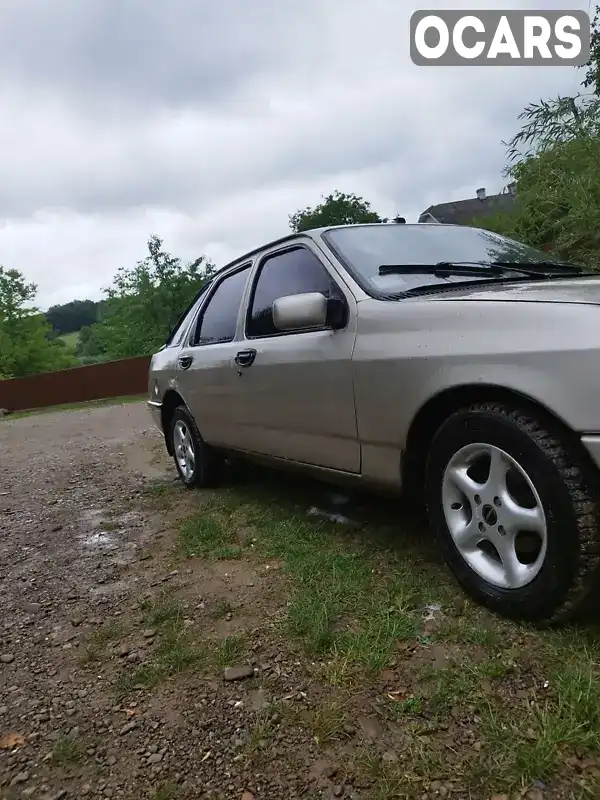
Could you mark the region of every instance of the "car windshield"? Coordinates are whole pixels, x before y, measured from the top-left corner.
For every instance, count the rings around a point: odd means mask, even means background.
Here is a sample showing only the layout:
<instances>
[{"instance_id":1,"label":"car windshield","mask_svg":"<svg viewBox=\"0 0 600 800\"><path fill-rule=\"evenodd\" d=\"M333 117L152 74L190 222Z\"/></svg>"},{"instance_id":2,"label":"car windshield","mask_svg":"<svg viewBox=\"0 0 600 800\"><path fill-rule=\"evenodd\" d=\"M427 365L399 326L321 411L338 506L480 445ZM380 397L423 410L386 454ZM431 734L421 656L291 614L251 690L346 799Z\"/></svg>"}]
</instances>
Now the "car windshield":
<instances>
[{"instance_id":1,"label":"car windshield","mask_svg":"<svg viewBox=\"0 0 600 800\"><path fill-rule=\"evenodd\" d=\"M417 223L413 224L390 224L355 226L332 228L323 233L323 239L336 255L366 288L379 293L398 293L422 287L473 280L473 274L449 274L443 277L425 269L420 274L418 266L429 267L439 264L475 264L488 265L494 263L521 265L533 269L537 267L543 271L561 272L561 262L545 252L483 229L450 225ZM502 279L502 275L490 268L489 281ZM484 281L488 279L482 269L476 278ZM577 266L572 265L564 272L572 275Z\"/></svg>"}]
</instances>

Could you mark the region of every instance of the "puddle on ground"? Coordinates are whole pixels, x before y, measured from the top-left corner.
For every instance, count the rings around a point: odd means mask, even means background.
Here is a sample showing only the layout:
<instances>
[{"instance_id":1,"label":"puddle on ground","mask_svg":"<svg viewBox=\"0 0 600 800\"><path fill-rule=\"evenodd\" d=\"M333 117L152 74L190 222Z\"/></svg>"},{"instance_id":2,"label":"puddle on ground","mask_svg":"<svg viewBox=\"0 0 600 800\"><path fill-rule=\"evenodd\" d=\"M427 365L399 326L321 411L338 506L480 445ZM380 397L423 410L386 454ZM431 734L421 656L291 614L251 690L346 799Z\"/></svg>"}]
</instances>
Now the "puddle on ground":
<instances>
[{"instance_id":1,"label":"puddle on ground","mask_svg":"<svg viewBox=\"0 0 600 800\"><path fill-rule=\"evenodd\" d=\"M117 548L118 544L114 535L105 531L98 531L85 535L82 537L82 541L85 546L91 549L104 550L112 550Z\"/></svg>"},{"instance_id":2,"label":"puddle on ground","mask_svg":"<svg viewBox=\"0 0 600 800\"><path fill-rule=\"evenodd\" d=\"M92 509L85 511L80 514L82 521L88 526L93 528L97 528L102 526L104 519L104 514L103 510L99 509Z\"/></svg>"},{"instance_id":3,"label":"puddle on ground","mask_svg":"<svg viewBox=\"0 0 600 800\"><path fill-rule=\"evenodd\" d=\"M128 566L136 560L139 547L152 540L154 532L153 526L149 526L143 515L136 511L128 511L118 515L107 513L106 509L96 508L87 510L80 514L81 528L78 538L83 548L93 553L109 555L112 563L118 566Z\"/></svg>"},{"instance_id":4,"label":"puddle on ground","mask_svg":"<svg viewBox=\"0 0 600 800\"><path fill-rule=\"evenodd\" d=\"M79 536L84 547L93 550L106 552L118 549L123 549L124 545L120 540L119 534L123 534L126 528L136 528L141 526L141 516L135 512L127 512L107 522L105 509L90 509L80 514L83 525L89 531ZM131 556L125 556L128 562L131 561ZM110 530L104 530L105 526L109 527L110 521Z\"/></svg>"}]
</instances>

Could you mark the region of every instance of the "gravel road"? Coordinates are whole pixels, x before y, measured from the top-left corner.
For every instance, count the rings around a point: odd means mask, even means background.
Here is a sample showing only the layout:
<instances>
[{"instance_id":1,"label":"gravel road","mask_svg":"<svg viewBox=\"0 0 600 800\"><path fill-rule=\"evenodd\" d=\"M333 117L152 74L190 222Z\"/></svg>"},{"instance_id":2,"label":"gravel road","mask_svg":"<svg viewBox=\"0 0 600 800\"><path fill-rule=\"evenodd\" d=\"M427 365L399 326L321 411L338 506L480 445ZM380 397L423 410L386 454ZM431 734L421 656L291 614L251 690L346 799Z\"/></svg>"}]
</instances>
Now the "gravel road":
<instances>
[{"instance_id":1,"label":"gravel road","mask_svg":"<svg viewBox=\"0 0 600 800\"><path fill-rule=\"evenodd\" d=\"M160 441L143 403L37 415L0 422L0 762L0 786L7 797L112 796L108 780L99 791L96 780L86 783L88 769L73 778L55 770L50 755L71 736L72 740L93 728L97 715L110 710L100 681L93 681L77 667L80 644L133 592L140 577L129 572L139 553L156 535L156 520L131 506L142 488L165 472L152 464L153 443ZM101 769L106 746L91 746L88 756ZM106 734L115 725L109 719L95 731ZM27 740L22 747L10 748L12 738Z\"/></svg>"},{"instance_id":2,"label":"gravel road","mask_svg":"<svg viewBox=\"0 0 600 800\"><path fill-rule=\"evenodd\" d=\"M240 561L186 567L172 558L179 520L199 505L202 495L182 489L143 402L116 406L40 414L0 422L0 798L46 800L83 797L164 800L188 798L279 798L341 796L330 762L317 761L312 735L275 735L275 748L266 752L261 730L277 724L277 715L268 711L267 694L305 702L298 662L293 654L282 656L277 644L260 632L260 608L269 596L270 614L277 614L272 570ZM186 625L198 625L198 635L204 642L219 641L243 630L254 655L256 680L227 681L221 665L208 675L192 670L177 680L156 687L132 686L124 697L114 690L117 681L150 661L159 648L163 633L146 629L142 609L168 588L181 593ZM174 504L164 505L163 489L176 496ZM234 605L247 611L226 614ZM246 676L247 660L239 666ZM359 797L353 790L343 796Z\"/></svg>"}]
</instances>

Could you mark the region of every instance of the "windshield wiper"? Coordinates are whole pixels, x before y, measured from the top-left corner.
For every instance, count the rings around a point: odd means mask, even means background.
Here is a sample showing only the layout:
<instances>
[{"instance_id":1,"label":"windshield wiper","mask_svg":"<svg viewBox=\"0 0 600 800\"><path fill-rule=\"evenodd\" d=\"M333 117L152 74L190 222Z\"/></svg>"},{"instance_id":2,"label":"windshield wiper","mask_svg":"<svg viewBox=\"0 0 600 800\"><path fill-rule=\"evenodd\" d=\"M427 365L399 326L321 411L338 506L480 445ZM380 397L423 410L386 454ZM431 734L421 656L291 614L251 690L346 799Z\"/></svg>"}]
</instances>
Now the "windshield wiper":
<instances>
[{"instance_id":1,"label":"windshield wiper","mask_svg":"<svg viewBox=\"0 0 600 800\"><path fill-rule=\"evenodd\" d=\"M543 279L547 277L546 273L525 268L496 262L449 262L442 261L435 264L413 264L381 265L378 269L378 275L407 274L431 274L437 277L445 277L456 276L489 278L494 277L504 277L509 273L515 273L536 279Z\"/></svg>"},{"instance_id":2,"label":"windshield wiper","mask_svg":"<svg viewBox=\"0 0 600 800\"><path fill-rule=\"evenodd\" d=\"M593 273L585 273L582 267L568 262L561 262L546 260L545 261L527 262L526 269L536 270L539 268L552 270L551 275L562 274L567 274L588 275ZM521 266L521 262L499 261L494 261L493 265L504 267L511 269L519 269Z\"/></svg>"}]
</instances>

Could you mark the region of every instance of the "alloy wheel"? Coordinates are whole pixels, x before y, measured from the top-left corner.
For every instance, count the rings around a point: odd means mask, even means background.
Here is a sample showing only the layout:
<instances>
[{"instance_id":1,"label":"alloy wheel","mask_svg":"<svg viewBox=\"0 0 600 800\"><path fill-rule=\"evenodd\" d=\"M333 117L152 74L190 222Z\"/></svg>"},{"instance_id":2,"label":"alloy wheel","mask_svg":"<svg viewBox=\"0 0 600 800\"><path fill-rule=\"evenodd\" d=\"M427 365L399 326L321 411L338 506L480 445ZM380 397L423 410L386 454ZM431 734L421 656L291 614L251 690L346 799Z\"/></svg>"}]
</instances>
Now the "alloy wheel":
<instances>
[{"instance_id":1,"label":"alloy wheel","mask_svg":"<svg viewBox=\"0 0 600 800\"><path fill-rule=\"evenodd\" d=\"M191 433L186 423L182 420L177 420L173 430L173 443L176 460L184 480L189 481L193 475L196 465L196 456L194 444Z\"/></svg>"},{"instance_id":2,"label":"alloy wheel","mask_svg":"<svg viewBox=\"0 0 600 800\"><path fill-rule=\"evenodd\" d=\"M442 505L447 526L455 546L464 560L484 581L504 589L518 589L530 583L539 572L544 562L547 546L547 526L545 512L538 493L531 479L523 467L510 455L498 447L484 443L473 443L463 447L455 453L445 468L442 483Z\"/></svg>"}]
</instances>

